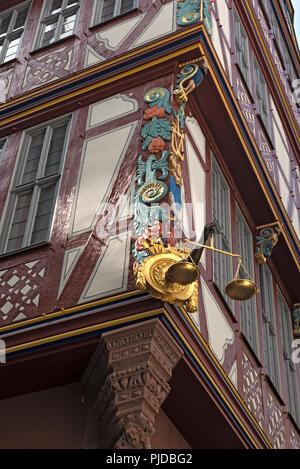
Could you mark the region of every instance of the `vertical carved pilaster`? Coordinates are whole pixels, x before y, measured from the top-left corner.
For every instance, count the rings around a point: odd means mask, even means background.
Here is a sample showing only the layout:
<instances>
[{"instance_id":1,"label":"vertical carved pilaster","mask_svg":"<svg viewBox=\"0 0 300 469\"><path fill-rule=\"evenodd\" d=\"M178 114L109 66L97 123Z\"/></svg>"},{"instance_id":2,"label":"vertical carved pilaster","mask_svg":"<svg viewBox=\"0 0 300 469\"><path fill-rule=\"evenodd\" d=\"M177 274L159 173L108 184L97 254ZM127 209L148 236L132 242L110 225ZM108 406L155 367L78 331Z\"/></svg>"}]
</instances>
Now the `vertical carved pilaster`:
<instances>
[{"instance_id":1,"label":"vertical carved pilaster","mask_svg":"<svg viewBox=\"0 0 300 469\"><path fill-rule=\"evenodd\" d=\"M154 319L145 322L102 334L100 342L85 372L82 380L88 407L88 417L86 427L85 446L89 448L96 448L135 449L150 448L150 439L154 431L155 417L158 413L161 405L170 391L169 381L173 370L183 353L173 338L158 319Z\"/></svg>"}]
</instances>

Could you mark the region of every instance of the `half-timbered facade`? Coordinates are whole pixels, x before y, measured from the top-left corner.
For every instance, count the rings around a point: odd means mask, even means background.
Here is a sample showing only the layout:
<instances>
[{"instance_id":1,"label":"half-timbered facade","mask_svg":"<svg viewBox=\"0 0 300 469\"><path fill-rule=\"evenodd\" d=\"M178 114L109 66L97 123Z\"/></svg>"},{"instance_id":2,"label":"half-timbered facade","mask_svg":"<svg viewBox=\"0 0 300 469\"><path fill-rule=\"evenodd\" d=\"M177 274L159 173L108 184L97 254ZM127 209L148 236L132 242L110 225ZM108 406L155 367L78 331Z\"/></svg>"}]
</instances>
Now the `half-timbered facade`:
<instances>
[{"instance_id":1,"label":"half-timbered facade","mask_svg":"<svg viewBox=\"0 0 300 469\"><path fill-rule=\"evenodd\" d=\"M0 4L0 381L0 448L219 448L300 449L300 305L299 246L300 231L299 150L299 51L293 26L292 0L153 0L7 0ZM188 256L198 243L203 246L198 279L186 285L171 281L165 270ZM258 287L251 299L238 301L225 294L225 288L237 274ZM205 227L214 225L210 243L204 239Z\"/></svg>"}]
</instances>

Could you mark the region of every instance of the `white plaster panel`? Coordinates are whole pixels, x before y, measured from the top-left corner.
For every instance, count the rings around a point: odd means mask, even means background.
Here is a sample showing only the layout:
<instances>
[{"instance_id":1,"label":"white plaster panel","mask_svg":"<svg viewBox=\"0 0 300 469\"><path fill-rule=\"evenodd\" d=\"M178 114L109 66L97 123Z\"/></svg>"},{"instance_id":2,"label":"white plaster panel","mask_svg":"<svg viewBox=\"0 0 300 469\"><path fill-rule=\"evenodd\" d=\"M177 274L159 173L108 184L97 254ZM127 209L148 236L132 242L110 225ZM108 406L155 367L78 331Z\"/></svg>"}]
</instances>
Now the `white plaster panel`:
<instances>
[{"instance_id":1,"label":"white plaster panel","mask_svg":"<svg viewBox=\"0 0 300 469\"><path fill-rule=\"evenodd\" d=\"M205 149L206 145L205 144L206 140L203 132L197 120L193 117L187 117L186 120L186 124L200 153L204 161L206 161L206 153Z\"/></svg>"},{"instance_id":2,"label":"white plaster panel","mask_svg":"<svg viewBox=\"0 0 300 469\"><path fill-rule=\"evenodd\" d=\"M290 197L290 193L289 186L288 186L286 178L282 175L282 171L280 169L278 173L279 175L279 180L280 192L280 196L282 200L283 204L287 209L288 206L289 199ZM288 176L289 175L285 176L288 177Z\"/></svg>"},{"instance_id":3,"label":"white plaster panel","mask_svg":"<svg viewBox=\"0 0 300 469\"><path fill-rule=\"evenodd\" d=\"M129 247L130 233L126 233L110 239L104 252L97 263L79 302L83 302L87 300L98 298L105 295L119 292L127 288L129 254Z\"/></svg>"},{"instance_id":4,"label":"white plaster panel","mask_svg":"<svg viewBox=\"0 0 300 469\"><path fill-rule=\"evenodd\" d=\"M193 313L188 313L193 322L198 330L200 331L200 324L199 317L199 313L198 311Z\"/></svg>"},{"instance_id":5,"label":"white plaster panel","mask_svg":"<svg viewBox=\"0 0 300 469\"><path fill-rule=\"evenodd\" d=\"M237 388L237 362L235 361L228 375L229 378L236 388Z\"/></svg>"},{"instance_id":6,"label":"white plaster panel","mask_svg":"<svg viewBox=\"0 0 300 469\"><path fill-rule=\"evenodd\" d=\"M175 28L175 12L176 2L172 2L163 6L158 13L139 38L135 42L131 47L131 48L151 41L162 36L172 32Z\"/></svg>"},{"instance_id":7,"label":"white plaster panel","mask_svg":"<svg viewBox=\"0 0 300 469\"><path fill-rule=\"evenodd\" d=\"M191 143L186 136L186 147L187 157L189 169L189 174L193 207L194 222L196 234L196 240L199 241L203 233L206 217L206 198L205 194L206 184L206 174L197 156Z\"/></svg>"},{"instance_id":8,"label":"white plaster panel","mask_svg":"<svg viewBox=\"0 0 300 469\"><path fill-rule=\"evenodd\" d=\"M74 214L73 227L72 229L73 233L83 231L90 228L101 204L105 202L117 176L117 173L130 142L137 122L119 128L91 139L86 142L83 150L82 165L79 177L77 199Z\"/></svg>"},{"instance_id":9,"label":"white plaster panel","mask_svg":"<svg viewBox=\"0 0 300 469\"><path fill-rule=\"evenodd\" d=\"M124 41L130 33L137 25L142 19L145 15L143 14L136 17L120 23L97 34L97 38L105 43L105 47L112 50L116 50Z\"/></svg>"},{"instance_id":10,"label":"white plaster panel","mask_svg":"<svg viewBox=\"0 0 300 469\"><path fill-rule=\"evenodd\" d=\"M65 252L62 270L60 283L58 293L58 297L59 297L66 284L72 273L77 262L84 247L84 246L81 247L72 249Z\"/></svg>"},{"instance_id":11,"label":"white plaster panel","mask_svg":"<svg viewBox=\"0 0 300 469\"><path fill-rule=\"evenodd\" d=\"M299 240L300 238L300 225L299 221L300 217L300 211L297 207L295 203L293 201L291 216L292 224L295 230L298 237Z\"/></svg>"},{"instance_id":12,"label":"white plaster panel","mask_svg":"<svg viewBox=\"0 0 300 469\"><path fill-rule=\"evenodd\" d=\"M93 65L97 63L104 62L102 61L107 60L102 56L100 55L94 50L89 46L87 46L85 62L85 67L87 67Z\"/></svg>"},{"instance_id":13,"label":"white plaster panel","mask_svg":"<svg viewBox=\"0 0 300 469\"><path fill-rule=\"evenodd\" d=\"M201 279L203 296L204 305L206 317L209 338L209 342L212 349L220 363L223 364L225 357L225 352L228 345L234 343L234 333L223 313L214 298L208 287L203 279Z\"/></svg>"},{"instance_id":14,"label":"white plaster panel","mask_svg":"<svg viewBox=\"0 0 300 469\"><path fill-rule=\"evenodd\" d=\"M107 122L119 117L132 113L138 109L138 104L136 100L127 96L128 95L119 94L114 96L107 99L101 101L90 106L89 113L88 124L88 128Z\"/></svg>"},{"instance_id":15,"label":"white plaster panel","mask_svg":"<svg viewBox=\"0 0 300 469\"><path fill-rule=\"evenodd\" d=\"M274 134L276 154L279 159L280 164L287 178L289 178L290 164L290 158L287 151L288 147L288 143L286 138L284 129L280 118L276 108L274 102L272 103L273 109L273 113L275 122L274 129Z\"/></svg>"}]
</instances>

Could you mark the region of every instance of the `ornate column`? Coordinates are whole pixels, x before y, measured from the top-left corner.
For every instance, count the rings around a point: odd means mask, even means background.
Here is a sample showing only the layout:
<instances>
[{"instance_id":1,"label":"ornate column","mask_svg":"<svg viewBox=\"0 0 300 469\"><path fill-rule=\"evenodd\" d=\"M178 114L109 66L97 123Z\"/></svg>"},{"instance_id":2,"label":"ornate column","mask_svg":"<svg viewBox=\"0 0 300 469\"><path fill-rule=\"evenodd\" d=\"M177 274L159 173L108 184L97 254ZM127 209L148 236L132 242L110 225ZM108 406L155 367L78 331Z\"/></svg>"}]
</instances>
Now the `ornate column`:
<instances>
[{"instance_id":1,"label":"ornate column","mask_svg":"<svg viewBox=\"0 0 300 469\"><path fill-rule=\"evenodd\" d=\"M182 227L184 195L182 168L184 157L184 143L185 107L190 93L201 84L208 69L204 56L180 65L180 72L177 76L177 86L173 93L174 103L170 103L171 96L168 89L161 87L150 88L144 96L144 100L148 107L144 113L145 123L142 128L141 134L144 141L141 150L147 153L139 156L137 164L136 180L137 184L135 195L134 226L137 237L132 249L132 253L135 260L133 267L137 288L143 291L147 291L154 297L179 306L185 306L188 312L195 312L198 308L198 279L190 282L180 284L169 278L167 274L171 266L187 259L192 249L186 249L181 239L184 235ZM180 239L177 235L176 231L180 232Z\"/></svg>"},{"instance_id":2,"label":"ornate column","mask_svg":"<svg viewBox=\"0 0 300 469\"><path fill-rule=\"evenodd\" d=\"M118 449L139 449L150 448L150 439L155 430L155 418L162 404L170 390L169 381L173 371L183 353L181 349L158 318L102 334L100 342L84 374L82 381L88 408L88 416L86 425L85 448Z\"/></svg>"}]
</instances>

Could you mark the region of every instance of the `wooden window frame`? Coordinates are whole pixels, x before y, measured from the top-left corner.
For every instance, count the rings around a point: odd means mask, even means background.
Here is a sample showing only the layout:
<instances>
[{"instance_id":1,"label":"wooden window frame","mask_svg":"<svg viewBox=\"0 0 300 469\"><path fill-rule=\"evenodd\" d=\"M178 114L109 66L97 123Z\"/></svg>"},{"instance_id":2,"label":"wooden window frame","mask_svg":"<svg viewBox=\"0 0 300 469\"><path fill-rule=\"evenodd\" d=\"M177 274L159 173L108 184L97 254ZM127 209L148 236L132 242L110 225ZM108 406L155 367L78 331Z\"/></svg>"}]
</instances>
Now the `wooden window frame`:
<instances>
[{"instance_id":1,"label":"wooden window frame","mask_svg":"<svg viewBox=\"0 0 300 469\"><path fill-rule=\"evenodd\" d=\"M226 180L220 167L217 162L217 161L212 152L211 151L212 196L212 217L213 221L217 226L217 232L214 237L214 244L216 248L226 251L231 252L232 248L231 235L231 212L230 191L230 187ZM226 296L224 292L225 285L232 280L232 258L223 254L217 253L213 253L213 281L232 312L234 311L233 304L233 300ZM216 188L213 181L214 179L214 173L219 179L219 181L223 186L226 196L224 207L225 207L225 225L224 230L219 221L215 215L214 196L214 192ZM224 284L221 282L222 274L220 269L216 272L214 265L216 261L220 267L222 261L226 266L225 280ZM218 193L216 197L221 198L220 193Z\"/></svg>"},{"instance_id":2,"label":"wooden window frame","mask_svg":"<svg viewBox=\"0 0 300 469\"><path fill-rule=\"evenodd\" d=\"M35 49L43 48L49 45L55 44L56 42L67 39L76 33L75 32L77 26L78 18L82 0L78 0L78 4L73 6L67 7L67 0L63 0L63 2L59 12L51 15L50 11L52 4L49 0L45 0L43 12L40 21L39 29L37 37L35 44ZM73 31L69 35L63 38L61 36L65 18L71 13L77 14L76 15ZM53 23L56 18L57 20L57 27L56 25L53 41L47 44L43 44L43 39L45 35L45 27L48 25Z\"/></svg>"},{"instance_id":3,"label":"wooden window frame","mask_svg":"<svg viewBox=\"0 0 300 469\"><path fill-rule=\"evenodd\" d=\"M281 388L280 381L280 374L278 354L278 336L276 326L275 306L273 285L272 274L269 268L266 264L259 264L259 274L260 282L262 319L263 327L264 358L266 368L266 372L272 383L279 393ZM273 366L271 365L273 360Z\"/></svg>"},{"instance_id":4,"label":"wooden window frame","mask_svg":"<svg viewBox=\"0 0 300 469\"><path fill-rule=\"evenodd\" d=\"M0 163L1 165L1 161L2 161L5 150L7 138L6 140L5 138L0 140Z\"/></svg>"},{"instance_id":5,"label":"wooden window frame","mask_svg":"<svg viewBox=\"0 0 300 469\"><path fill-rule=\"evenodd\" d=\"M234 34L235 54L236 62L243 77L249 89L250 87L251 78L250 67L250 57L249 52L248 37L244 27L240 18L236 10L234 8ZM242 36L238 42L237 38L237 34L236 29L239 28L239 36ZM241 57L241 62L239 58L239 57Z\"/></svg>"},{"instance_id":6,"label":"wooden window frame","mask_svg":"<svg viewBox=\"0 0 300 469\"><path fill-rule=\"evenodd\" d=\"M297 379L295 366L291 359L292 353L292 342L293 340L291 314L290 309L283 295L277 286L277 292L279 316L282 342L282 352L284 372L286 388L287 405L290 414L297 424L300 425L300 418L299 391L297 388ZM294 403L294 406L292 410L292 403ZM294 396L291 398L291 393Z\"/></svg>"},{"instance_id":7,"label":"wooden window frame","mask_svg":"<svg viewBox=\"0 0 300 469\"><path fill-rule=\"evenodd\" d=\"M8 198L8 202L0 237L0 256L2 257L43 244L47 244L50 239L56 204L65 157L68 143L72 117L70 114L61 118L30 129L24 133L15 173ZM55 183L56 184L47 235L45 240L33 243L31 241L39 200L41 190ZM29 193L29 190L32 194L29 211L23 237L22 247L12 250L7 250L7 246L8 242L12 223L15 212L18 196L22 194ZM54 129L66 123L66 129L65 138L61 154L59 170L55 173L45 176L43 174L47 161L52 134ZM45 134L43 140L41 154L39 159L37 172L34 181L22 183L21 179L27 159L32 137L40 132L45 128Z\"/></svg>"},{"instance_id":8,"label":"wooden window frame","mask_svg":"<svg viewBox=\"0 0 300 469\"><path fill-rule=\"evenodd\" d=\"M1 65L16 59L17 58L20 47L22 41L22 37L24 33L26 26L29 14L31 4L31 0L20 4L12 8L5 11L1 12L0 17L0 22L1 24L1 19L12 12L12 15L8 25L7 32L6 30L5 36L3 33L4 41L3 46L0 52L0 65ZM16 52L14 57L8 60L5 60L9 45L10 41L18 37L20 38ZM28 7L27 16L25 20L24 25L16 30L14 30L15 25L17 20L19 10Z\"/></svg>"},{"instance_id":9,"label":"wooden window frame","mask_svg":"<svg viewBox=\"0 0 300 469\"><path fill-rule=\"evenodd\" d=\"M244 301L239 303L240 311L240 329L255 355L259 358L260 356L259 338L258 331L258 320L256 302L256 298L252 297L250 300ZM243 264L253 279L254 277L254 261L253 238L253 234L237 202L236 204L236 219L237 241L237 246L239 254L241 255ZM239 222L241 222L243 228L248 235L250 241L246 247L246 256L239 242ZM250 325L252 336L250 337L249 337L244 318L251 321ZM239 271L239 277L249 278L248 273L244 271L242 265ZM247 258L249 259L249 263L247 263ZM253 337L254 343L251 338Z\"/></svg>"},{"instance_id":10,"label":"wooden window frame","mask_svg":"<svg viewBox=\"0 0 300 469\"><path fill-rule=\"evenodd\" d=\"M103 0L95 0L95 8L93 18L93 26L95 26L112 20L124 14L126 14L132 11L138 7L139 0L134 0L132 8L127 12L121 14L121 10L122 0L115 0L115 5L114 10L113 17L112 17L108 19L102 20L102 14L103 10L104 2Z\"/></svg>"},{"instance_id":11,"label":"wooden window frame","mask_svg":"<svg viewBox=\"0 0 300 469\"><path fill-rule=\"evenodd\" d=\"M260 117L264 127L268 134L270 133L270 120L268 98L268 88L260 67L258 63L256 58L254 58L255 87L256 109L257 113Z\"/></svg>"}]
</instances>

